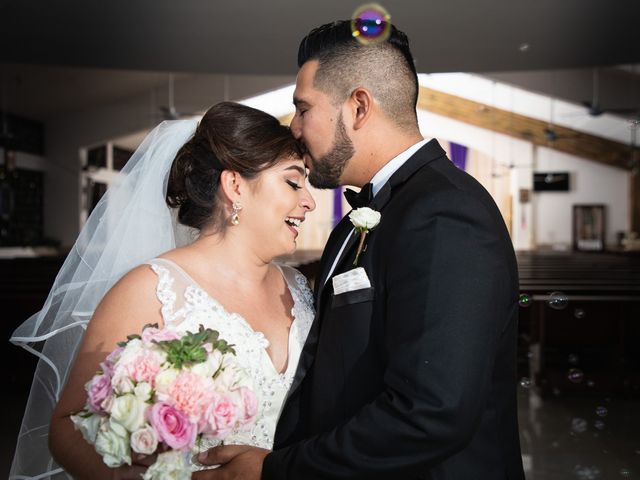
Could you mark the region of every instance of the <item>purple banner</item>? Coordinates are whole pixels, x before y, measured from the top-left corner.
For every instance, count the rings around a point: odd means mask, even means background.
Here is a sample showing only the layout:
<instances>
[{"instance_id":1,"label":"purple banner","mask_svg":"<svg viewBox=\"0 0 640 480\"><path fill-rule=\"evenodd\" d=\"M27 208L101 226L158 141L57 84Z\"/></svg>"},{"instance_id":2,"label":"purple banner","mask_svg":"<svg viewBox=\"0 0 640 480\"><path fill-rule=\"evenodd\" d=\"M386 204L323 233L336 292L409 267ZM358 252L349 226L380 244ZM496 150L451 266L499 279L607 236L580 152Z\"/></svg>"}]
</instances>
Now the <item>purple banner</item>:
<instances>
[{"instance_id":1,"label":"purple banner","mask_svg":"<svg viewBox=\"0 0 640 480\"><path fill-rule=\"evenodd\" d=\"M467 146L460 145L450 141L451 155L451 159L455 166L462 170L466 170L466 162L468 150Z\"/></svg>"},{"instance_id":2,"label":"purple banner","mask_svg":"<svg viewBox=\"0 0 640 480\"><path fill-rule=\"evenodd\" d=\"M342 202L343 196L343 191L342 187L338 187L333 190L333 228L339 223L343 216Z\"/></svg>"}]
</instances>

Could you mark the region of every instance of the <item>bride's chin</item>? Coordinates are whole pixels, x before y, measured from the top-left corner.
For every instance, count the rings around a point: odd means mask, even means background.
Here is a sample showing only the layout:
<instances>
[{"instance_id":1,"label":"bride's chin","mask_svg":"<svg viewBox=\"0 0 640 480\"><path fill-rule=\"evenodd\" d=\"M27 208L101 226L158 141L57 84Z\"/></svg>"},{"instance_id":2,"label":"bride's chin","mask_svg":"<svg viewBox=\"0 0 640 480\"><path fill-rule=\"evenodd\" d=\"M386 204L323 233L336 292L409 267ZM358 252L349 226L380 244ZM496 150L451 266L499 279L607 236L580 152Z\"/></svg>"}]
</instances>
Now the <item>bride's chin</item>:
<instances>
[{"instance_id":1,"label":"bride's chin","mask_svg":"<svg viewBox=\"0 0 640 480\"><path fill-rule=\"evenodd\" d=\"M295 253L297 246L295 240L294 241L290 247L279 254L277 256L289 255Z\"/></svg>"},{"instance_id":2,"label":"bride's chin","mask_svg":"<svg viewBox=\"0 0 640 480\"><path fill-rule=\"evenodd\" d=\"M278 255L279 256L285 255L289 255L295 253L297 246L296 240L294 239L288 248Z\"/></svg>"}]
</instances>

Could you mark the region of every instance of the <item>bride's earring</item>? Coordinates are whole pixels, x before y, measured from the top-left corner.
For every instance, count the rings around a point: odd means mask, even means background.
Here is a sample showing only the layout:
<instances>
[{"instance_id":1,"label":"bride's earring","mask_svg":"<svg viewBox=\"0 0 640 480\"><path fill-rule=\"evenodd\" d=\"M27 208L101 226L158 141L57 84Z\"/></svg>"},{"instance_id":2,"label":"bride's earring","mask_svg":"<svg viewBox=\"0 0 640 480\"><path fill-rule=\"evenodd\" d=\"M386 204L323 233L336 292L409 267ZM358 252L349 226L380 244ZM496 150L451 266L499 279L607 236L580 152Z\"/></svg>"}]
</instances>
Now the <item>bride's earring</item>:
<instances>
[{"instance_id":1,"label":"bride's earring","mask_svg":"<svg viewBox=\"0 0 640 480\"><path fill-rule=\"evenodd\" d=\"M233 212L231 216L231 221L232 225L237 226L239 223L239 213L242 209L242 204L238 201L234 201L232 205Z\"/></svg>"}]
</instances>

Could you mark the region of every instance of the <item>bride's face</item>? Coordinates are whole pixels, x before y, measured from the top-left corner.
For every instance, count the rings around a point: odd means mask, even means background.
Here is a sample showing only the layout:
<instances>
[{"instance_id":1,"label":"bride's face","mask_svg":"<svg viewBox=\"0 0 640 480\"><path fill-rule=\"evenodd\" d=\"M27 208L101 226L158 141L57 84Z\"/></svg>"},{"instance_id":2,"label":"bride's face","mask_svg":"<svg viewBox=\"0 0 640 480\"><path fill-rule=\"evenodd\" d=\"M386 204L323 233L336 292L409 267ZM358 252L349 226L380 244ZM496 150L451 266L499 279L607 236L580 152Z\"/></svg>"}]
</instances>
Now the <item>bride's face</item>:
<instances>
[{"instance_id":1,"label":"bride's face","mask_svg":"<svg viewBox=\"0 0 640 480\"><path fill-rule=\"evenodd\" d=\"M249 228L259 250L267 257L272 257L294 252L296 247L296 240L301 223L305 220L305 215L315 209L315 202L307 187L305 163L300 159L293 156L282 160L260 173L258 177L254 179L246 197L243 201L243 209L240 215L240 221Z\"/></svg>"}]
</instances>

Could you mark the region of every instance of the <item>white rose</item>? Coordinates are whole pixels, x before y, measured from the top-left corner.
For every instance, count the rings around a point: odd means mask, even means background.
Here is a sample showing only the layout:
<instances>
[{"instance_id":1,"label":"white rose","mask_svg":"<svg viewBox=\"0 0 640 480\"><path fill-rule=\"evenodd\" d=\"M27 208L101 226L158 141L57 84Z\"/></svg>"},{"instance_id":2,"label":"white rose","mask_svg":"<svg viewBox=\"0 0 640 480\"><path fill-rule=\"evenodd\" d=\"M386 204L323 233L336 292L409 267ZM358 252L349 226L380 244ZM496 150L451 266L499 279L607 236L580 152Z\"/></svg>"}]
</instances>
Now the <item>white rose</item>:
<instances>
[{"instance_id":1,"label":"white rose","mask_svg":"<svg viewBox=\"0 0 640 480\"><path fill-rule=\"evenodd\" d=\"M158 437L156 431L149 425L145 425L145 426L137 430L131 434L131 446L134 451L141 454L149 455L155 452L158 445Z\"/></svg>"},{"instance_id":2,"label":"white rose","mask_svg":"<svg viewBox=\"0 0 640 480\"><path fill-rule=\"evenodd\" d=\"M121 354L120 359L130 354L136 355L138 351L144 347L143 342L138 337L127 342L127 344Z\"/></svg>"},{"instance_id":3,"label":"white rose","mask_svg":"<svg viewBox=\"0 0 640 480\"><path fill-rule=\"evenodd\" d=\"M120 394L124 394L131 393L134 389L134 384L130 377L127 374L118 372L114 376L111 381L113 389L116 393Z\"/></svg>"},{"instance_id":4,"label":"white rose","mask_svg":"<svg viewBox=\"0 0 640 480\"><path fill-rule=\"evenodd\" d=\"M75 429L80 431L84 439L91 444L95 444L97 435L101 425L106 421L105 417L98 415L92 414L86 418L80 415L72 415L71 419L74 424Z\"/></svg>"},{"instance_id":5,"label":"white rose","mask_svg":"<svg viewBox=\"0 0 640 480\"><path fill-rule=\"evenodd\" d=\"M156 392L163 394L167 393L171 385L176 379L180 372L178 369L170 368L159 372L155 379L155 388Z\"/></svg>"},{"instance_id":6,"label":"white rose","mask_svg":"<svg viewBox=\"0 0 640 480\"><path fill-rule=\"evenodd\" d=\"M111 411L111 418L120 424L130 432L137 430L144 424L145 411L146 407L146 403L134 395L132 394L125 394L114 399Z\"/></svg>"},{"instance_id":7,"label":"white rose","mask_svg":"<svg viewBox=\"0 0 640 480\"><path fill-rule=\"evenodd\" d=\"M201 363L196 364L191 367L191 371L197 374L206 378L211 378L216 373L220 366L222 361L222 354L218 350L214 350L212 353L208 354L206 361Z\"/></svg>"},{"instance_id":8,"label":"white rose","mask_svg":"<svg viewBox=\"0 0 640 480\"><path fill-rule=\"evenodd\" d=\"M126 430L115 422L109 422L109 427L97 434L95 445L96 452L102 457L105 464L112 468L118 467L124 464L131 465L131 459L129 447L129 437Z\"/></svg>"},{"instance_id":9,"label":"white rose","mask_svg":"<svg viewBox=\"0 0 640 480\"><path fill-rule=\"evenodd\" d=\"M150 385L146 382L141 382L135 386L134 391L135 396L144 402L148 401L151 397L152 389Z\"/></svg>"},{"instance_id":10,"label":"white rose","mask_svg":"<svg viewBox=\"0 0 640 480\"><path fill-rule=\"evenodd\" d=\"M186 461L185 453L178 451L168 451L158 455L156 462L148 468L142 476L143 480L191 480L191 470Z\"/></svg>"},{"instance_id":11,"label":"white rose","mask_svg":"<svg viewBox=\"0 0 640 480\"><path fill-rule=\"evenodd\" d=\"M216 386L221 391L225 391L234 390L242 386L247 386L251 384L251 379L245 369L242 368L237 362L234 356L230 355L223 356L223 362L221 371L215 379Z\"/></svg>"},{"instance_id":12,"label":"white rose","mask_svg":"<svg viewBox=\"0 0 640 480\"><path fill-rule=\"evenodd\" d=\"M364 230L369 230L375 228L379 224L381 217L380 211L379 212L367 207L363 207L354 210L348 215L352 223L357 229Z\"/></svg>"}]
</instances>

